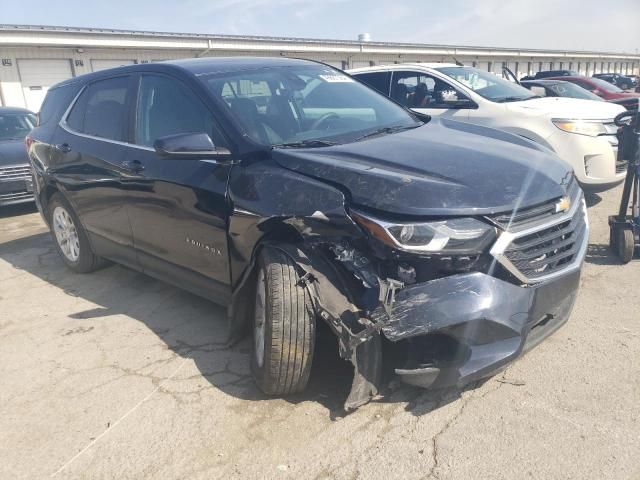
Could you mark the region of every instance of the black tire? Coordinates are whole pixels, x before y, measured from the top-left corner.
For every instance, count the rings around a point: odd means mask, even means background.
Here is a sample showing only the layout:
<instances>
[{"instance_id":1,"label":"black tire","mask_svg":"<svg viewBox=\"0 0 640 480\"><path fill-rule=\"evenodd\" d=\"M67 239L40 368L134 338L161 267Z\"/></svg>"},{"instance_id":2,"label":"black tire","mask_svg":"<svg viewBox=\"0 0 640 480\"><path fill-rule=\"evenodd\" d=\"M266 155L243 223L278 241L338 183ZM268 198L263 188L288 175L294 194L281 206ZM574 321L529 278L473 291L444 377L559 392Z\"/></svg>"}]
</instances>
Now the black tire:
<instances>
[{"instance_id":1,"label":"black tire","mask_svg":"<svg viewBox=\"0 0 640 480\"><path fill-rule=\"evenodd\" d=\"M633 230L629 229L625 229L618 232L617 236L618 244L618 254L623 264L627 264L633 259L635 247L635 241L634 237Z\"/></svg>"},{"instance_id":2,"label":"black tire","mask_svg":"<svg viewBox=\"0 0 640 480\"><path fill-rule=\"evenodd\" d=\"M256 383L263 392L269 395L285 395L304 391L308 381L313 357L315 340L315 317L310 297L306 288L297 284L298 276L294 262L280 251L266 247L262 252L259 259L252 334L253 344L251 359L251 369ZM261 274L264 279L263 307L260 304ZM260 330L261 319L260 308L263 308L264 329ZM260 345L264 347L260 353Z\"/></svg>"},{"instance_id":3,"label":"black tire","mask_svg":"<svg viewBox=\"0 0 640 480\"><path fill-rule=\"evenodd\" d=\"M103 259L95 254L88 239L87 235L78 217L69 202L60 193L56 193L49 199L48 206L48 218L51 232L55 247L61 258L68 268L77 273L88 273L103 267L107 262ZM77 242L79 249L76 260L71 258L63 251L63 247L60 242L56 234L54 223L54 213L59 208L66 212L71 219L77 233Z\"/></svg>"}]
</instances>

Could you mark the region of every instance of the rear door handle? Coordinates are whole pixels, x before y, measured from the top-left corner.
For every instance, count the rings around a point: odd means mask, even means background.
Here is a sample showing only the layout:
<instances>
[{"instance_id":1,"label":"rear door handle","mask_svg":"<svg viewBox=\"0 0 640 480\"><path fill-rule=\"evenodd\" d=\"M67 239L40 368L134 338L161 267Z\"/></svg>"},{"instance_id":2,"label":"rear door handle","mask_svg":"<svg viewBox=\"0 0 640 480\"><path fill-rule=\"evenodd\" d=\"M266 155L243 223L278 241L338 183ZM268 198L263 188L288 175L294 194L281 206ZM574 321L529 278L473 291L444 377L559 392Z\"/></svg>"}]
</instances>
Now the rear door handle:
<instances>
[{"instance_id":1,"label":"rear door handle","mask_svg":"<svg viewBox=\"0 0 640 480\"><path fill-rule=\"evenodd\" d=\"M143 164L138 160L132 160L128 161L125 161L121 163L121 167L126 170L130 171L134 173L138 173L144 170L145 168Z\"/></svg>"},{"instance_id":2,"label":"rear door handle","mask_svg":"<svg viewBox=\"0 0 640 480\"><path fill-rule=\"evenodd\" d=\"M71 152L71 148L69 144L65 143L61 144L54 145L54 147L55 149L63 153L67 153Z\"/></svg>"}]
</instances>

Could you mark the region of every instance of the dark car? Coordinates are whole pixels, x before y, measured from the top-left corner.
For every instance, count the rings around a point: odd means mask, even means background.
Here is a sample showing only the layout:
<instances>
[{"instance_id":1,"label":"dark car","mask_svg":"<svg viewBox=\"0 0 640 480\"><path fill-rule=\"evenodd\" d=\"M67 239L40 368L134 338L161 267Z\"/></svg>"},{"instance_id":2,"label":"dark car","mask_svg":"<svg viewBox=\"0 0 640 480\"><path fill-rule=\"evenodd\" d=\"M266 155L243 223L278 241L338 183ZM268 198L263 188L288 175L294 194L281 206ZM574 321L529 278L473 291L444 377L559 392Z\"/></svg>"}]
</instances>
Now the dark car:
<instances>
[{"instance_id":1,"label":"dark car","mask_svg":"<svg viewBox=\"0 0 640 480\"><path fill-rule=\"evenodd\" d=\"M305 389L314 355L317 321L335 333L341 357L353 363L355 375L347 409L366 403L380 386L384 350L393 343L402 355L385 360L405 382L426 387L464 384L492 374L561 326L568 319L576 294L589 236L583 195L569 166L548 150L518 136L470 124L418 116L332 67L314 62L280 58L210 58L121 67L74 78L50 89L30 141L30 155L35 171L38 204L64 263L75 272L91 272L110 259L228 306L231 339L252 331L251 369L258 386L268 394L288 394Z\"/></svg>"},{"instance_id":2,"label":"dark car","mask_svg":"<svg viewBox=\"0 0 640 480\"><path fill-rule=\"evenodd\" d=\"M33 185L30 165L25 144L25 138L36 124L36 115L27 109L8 107L0 107L0 207L20 203L33 201Z\"/></svg>"},{"instance_id":3,"label":"dark car","mask_svg":"<svg viewBox=\"0 0 640 480\"><path fill-rule=\"evenodd\" d=\"M580 75L576 71L570 70L550 70L548 71L540 71L531 76L526 76L521 79L521 81L526 80L530 80L546 78L552 77L571 76L575 76Z\"/></svg>"},{"instance_id":4,"label":"dark car","mask_svg":"<svg viewBox=\"0 0 640 480\"><path fill-rule=\"evenodd\" d=\"M640 97L640 93L630 92L625 92L616 86L598 78L582 76L578 76L574 77L560 77L555 79L573 83L585 89L606 100L615 100L636 98Z\"/></svg>"},{"instance_id":5,"label":"dark car","mask_svg":"<svg viewBox=\"0 0 640 480\"><path fill-rule=\"evenodd\" d=\"M560 97L575 98L589 100L604 101L602 98L587 90L573 83L561 80L555 80L546 79L542 80L533 80L521 81L520 84L526 88L541 96L550 97Z\"/></svg>"},{"instance_id":6,"label":"dark car","mask_svg":"<svg viewBox=\"0 0 640 480\"><path fill-rule=\"evenodd\" d=\"M600 79L612 84L623 90L632 89L637 86L637 80L632 76L627 76L616 73L602 73L598 74L595 74L591 77Z\"/></svg>"}]
</instances>

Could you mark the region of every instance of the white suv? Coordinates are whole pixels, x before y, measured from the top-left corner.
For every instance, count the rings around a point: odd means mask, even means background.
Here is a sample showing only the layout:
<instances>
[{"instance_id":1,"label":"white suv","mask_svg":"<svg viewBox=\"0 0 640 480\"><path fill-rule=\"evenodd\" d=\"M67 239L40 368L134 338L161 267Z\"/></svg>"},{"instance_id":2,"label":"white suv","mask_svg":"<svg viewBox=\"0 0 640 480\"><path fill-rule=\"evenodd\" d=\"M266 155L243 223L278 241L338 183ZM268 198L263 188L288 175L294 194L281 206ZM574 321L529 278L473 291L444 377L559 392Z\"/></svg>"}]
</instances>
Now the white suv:
<instances>
[{"instance_id":1,"label":"white suv","mask_svg":"<svg viewBox=\"0 0 640 480\"><path fill-rule=\"evenodd\" d=\"M617 161L618 142L613 117L626 110L621 106L609 103L569 98L540 98L525 88L501 78L494 74L471 67L440 63L419 63L380 66L349 70L351 75L400 103L418 112L482 125L514 133L546 146L572 165L577 178L584 188L593 191L601 191L616 185L625 178L627 162Z\"/></svg>"}]
</instances>

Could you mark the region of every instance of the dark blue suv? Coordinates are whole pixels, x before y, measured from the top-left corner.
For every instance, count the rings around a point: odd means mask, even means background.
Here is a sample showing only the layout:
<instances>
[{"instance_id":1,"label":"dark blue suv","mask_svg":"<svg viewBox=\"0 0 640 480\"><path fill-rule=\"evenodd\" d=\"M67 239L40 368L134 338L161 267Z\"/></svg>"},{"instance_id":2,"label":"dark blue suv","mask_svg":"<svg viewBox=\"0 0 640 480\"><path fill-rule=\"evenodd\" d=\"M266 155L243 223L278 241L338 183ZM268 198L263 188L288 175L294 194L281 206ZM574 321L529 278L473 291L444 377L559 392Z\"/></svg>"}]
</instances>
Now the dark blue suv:
<instances>
[{"instance_id":1,"label":"dark blue suv","mask_svg":"<svg viewBox=\"0 0 640 480\"><path fill-rule=\"evenodd\" d=\"M122 67L75 78L50 88L28 144L36 181L37 202L63 261L75 272L91 272L111 260L169 282L227 306L233 340L250 331L253 338L252 370L258 386L267 394L289 394L305 388L314 354L317 321L335 333L341 357L354 363L355 378L346 408L356 408L379 389L386 349L392 342L403 355L386 359L405 382L425 387L463 384L490 375L553 332L567 320L575 299L589 235L583 195L568 166L547 150L523 138L487 128L414 114L333 67L309 61L278 58L212 58Z\"/></svg>"}]
</instances>

